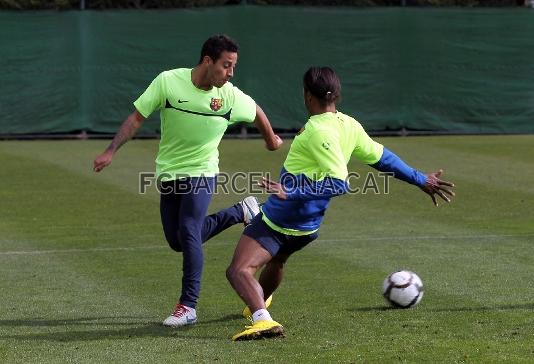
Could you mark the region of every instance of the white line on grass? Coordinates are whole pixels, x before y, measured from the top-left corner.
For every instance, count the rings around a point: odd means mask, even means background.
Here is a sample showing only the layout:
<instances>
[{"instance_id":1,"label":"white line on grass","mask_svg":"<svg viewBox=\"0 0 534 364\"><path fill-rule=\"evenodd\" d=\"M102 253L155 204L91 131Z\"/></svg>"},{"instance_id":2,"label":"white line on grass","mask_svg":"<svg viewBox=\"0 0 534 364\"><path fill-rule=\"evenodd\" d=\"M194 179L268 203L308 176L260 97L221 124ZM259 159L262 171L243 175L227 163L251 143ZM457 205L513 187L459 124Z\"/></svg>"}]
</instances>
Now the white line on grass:
<instances>
[{"instance_id":1,"label":"white line on grass","mask_svg":"<svg viewBox=\"0 0 534 364\"><path fill-rule=\"evenodd\" d=\"M45 250L21 251L10 251L0 252L0 255L29 255L50 254L61 253L94 252L117 251L131 251L142 250L157 249L168 248L165 246L141 246L137 247L124 247L102 248L76 249L67 249Z\"/></svg>"},{"instance_id":2,"label":"white line on grass","mask_svg":"<svg viewBox=\"0 0 534 364\"><path fill-rule=\"evenodd\" d=\"M325 242L358 241L388 241L411 240L434 240L457 239L490 239L528 237L534 236L534 233L527 233L525 234L509 234L477 235L461 235L439 236L434 235L428 236L392 236L372 237L368 236L352 237L328 239L323 239L319 238L319 241ZM15 255L36 255L45 254L68 253L104 252L109 251L134 251L141 250L168 249L166 245L156 246L121 247L100 248L76 249L37 250L29 251L8 251L0 252L0 256Z\"/></svg>"},{"instance_id":3,"label":"white line on grass","mask_svg":"<svg viewBox=\"0 0 534 364\"><path fill-rule=\"evenodd\" d=\"M489 239L510 238L514 238L529 237L534 236L534 233L526 233L524 234L508 234L480 235L451 235L439 236L435 235L427 236L393 236L371 237L364 237L366 236L356 237L337 238L331 239L319 239L326 242L355 241L365 240L376 241L381 241L385 240L387 241L410 240L439 240L462 239Z\"/></svg>"}]
</instances>

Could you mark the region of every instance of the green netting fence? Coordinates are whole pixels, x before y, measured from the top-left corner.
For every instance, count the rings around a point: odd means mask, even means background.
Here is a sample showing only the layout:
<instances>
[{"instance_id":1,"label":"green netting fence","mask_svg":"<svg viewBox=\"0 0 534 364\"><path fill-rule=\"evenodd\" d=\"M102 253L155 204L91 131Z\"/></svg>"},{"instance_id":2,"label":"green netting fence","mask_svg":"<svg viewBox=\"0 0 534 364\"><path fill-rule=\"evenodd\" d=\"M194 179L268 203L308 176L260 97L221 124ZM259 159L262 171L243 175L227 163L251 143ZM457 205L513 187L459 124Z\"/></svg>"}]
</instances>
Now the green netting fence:
<instances>
[{"instance_id":1,"label":"green netting fence","mask_svg":"<svg viewBox=\"0 0 534 364\"><path fill-rule=\"evenodd\" d=\"M132 103L158 73L166 69L194 66L198 60L202 42L213 33L226 33L237 39L241 47L234 83L251 96L264 108L274 126L281 129L298 129L307 120L302 100L301 76L310 65L328 65L336 69L342 80L343 99L338 108L358 118L369 131L427 131L441 133L534 133L534 9L446 9L318 7L281 7L235 6L198 9L60 12L0 12L1 55L0 60L0 134L93 133L114 133L122 121L133 109ZM152 116L141 131L146 135L157 133L160 125L156 114Z\"/></svg>"}]
</instances>

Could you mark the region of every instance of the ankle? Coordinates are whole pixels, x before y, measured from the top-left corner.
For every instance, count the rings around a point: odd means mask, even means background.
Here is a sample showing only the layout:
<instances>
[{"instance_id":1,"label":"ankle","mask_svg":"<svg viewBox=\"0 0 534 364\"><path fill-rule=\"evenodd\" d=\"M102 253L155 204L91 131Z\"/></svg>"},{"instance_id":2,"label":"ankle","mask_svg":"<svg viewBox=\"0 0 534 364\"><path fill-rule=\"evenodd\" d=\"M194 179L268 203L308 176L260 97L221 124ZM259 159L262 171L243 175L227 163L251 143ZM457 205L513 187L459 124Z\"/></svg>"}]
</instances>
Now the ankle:
<instances>
[{"instance_id":1,"label":"ankle","mask_svg":"<svg viewBox=\"0 0 534 364\"><path fill-rule=\"evenodd\" d=\"M256 311L252 314L253 323L254 322L265 320L272 321L272 318L269 313L266 309L260 309Z\"/></svg>"}]
</instances>

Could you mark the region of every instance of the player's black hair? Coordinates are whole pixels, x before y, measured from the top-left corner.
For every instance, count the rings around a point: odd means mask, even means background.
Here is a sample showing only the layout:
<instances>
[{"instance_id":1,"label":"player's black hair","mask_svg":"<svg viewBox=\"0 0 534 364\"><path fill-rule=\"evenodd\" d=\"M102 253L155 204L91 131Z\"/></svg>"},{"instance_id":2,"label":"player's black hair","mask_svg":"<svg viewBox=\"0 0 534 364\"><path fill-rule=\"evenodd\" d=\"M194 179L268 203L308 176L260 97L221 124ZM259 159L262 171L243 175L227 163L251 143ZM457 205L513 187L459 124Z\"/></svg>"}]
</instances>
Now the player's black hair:
<instances>
[{"instance_id":1,"label":"player's black hair","mask_svg":"<svg viewBox=\"0 0 534 364\"><path fill-rule=\"evenodd\" d=\"M329 67L310 67L304 75L303 78L303 84L304 90L309 92L319 100L324 105L336 102L341 98L341 83L334 70Z\"/></svg>"},{"instance_id":2,"label":"player's black hair","mask_svg":"<svg viewBox=\"0 0 534 364\"><path fill-rule=\"evenodd\" d=\"M238 53L239 46L236 41L226 35L222 34L216 34L207 39L204 43L202 47L199 63L202 63L204 56L208 56L215 62L219 59L223 51Z\"/></svg>"}]
</instances>

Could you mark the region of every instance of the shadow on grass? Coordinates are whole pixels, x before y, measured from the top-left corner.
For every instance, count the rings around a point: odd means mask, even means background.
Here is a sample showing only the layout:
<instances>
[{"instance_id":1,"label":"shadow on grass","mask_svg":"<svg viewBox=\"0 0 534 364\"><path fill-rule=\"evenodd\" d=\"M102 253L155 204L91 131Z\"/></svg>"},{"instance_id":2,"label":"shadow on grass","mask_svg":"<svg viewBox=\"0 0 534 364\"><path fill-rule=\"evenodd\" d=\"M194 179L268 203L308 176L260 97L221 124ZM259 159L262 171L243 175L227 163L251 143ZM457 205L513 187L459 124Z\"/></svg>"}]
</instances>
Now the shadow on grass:
<instances>
[{"instance_id":1,"label":"shadow on grass","mask_svg":"<svg viewBox=\"0 0 534 364\"><path fill-rule=\"evenodd\" d=\"M352 312L371 312L386 311L393 310L396 308L385 306L377 306L375 307L365 307L353 308L347 309L347 311Z\"/></svg>"},{"instance_id":2,"label":"shadow on grass","mask_svg":"<svg viewBox=\"0 0 534 364\"><path fill-rule=\"evenodd\" d=\"M216 323L231 321L241 320L245 320L243 316L238 314L231 314L220 318L209 320L204 320L200 321L195 325L200 325Z\"/></svg>"},{"instance_id":3,"label":"shadow on grass","mask_svg":"<svg viewBox=\"0 0 534 364\"><path fill-rule=\"evenodd\" d=\"M144 337L179 338L195 338L215 340L228 340L222 335L205 335L206 327L217 323L243 319L240 315L233 314L207 321L200 321L195 325L178 328L171 328L163 326L160 322L149 322L151 318L125 316L111 317L89 317L73 319L42 320L38 319L22 320L0 320L0 327L64 327L61 332L53 332L4 335L0 333L0 340L6 339L65 342L86 341L108 339L115 339L119 340L126 339ZM111 326L124 326L117 328L108 328ZM82 330L78 328L84 326Z\"/></svg>"},{"instance_id":4,"label":"shadow on grass","mask_svg":"<svg viewBox=\"0 0 534 364\"><path fill-rule=\"evenodd\" d=\"M31 341L48 341L65 342L88 341L100 340L104 339L121 340L144 337L179 338L198 338L215 340L219 339L221 340L226 338L208 335L191 335L190 331L194 331L194 326L175 329L162 326L161 323L151 323L134 327L114 329L101 329L97 328L93 329L88 328L85 330L67 330L63 332L53 332L15 335L1 335L0 339L11 339Z\"/></svg>"},{"instance_id":5,"label":"shadow on grass","mask_svg":"<svg viewBox=\"0 0 534 364\"><path fill-rule=\"evenodd\" d=\"M4 326L9 327L27 326L40 327L63 326L86 325L127 325L129 326L150 323L153 319L153 317L126 316L110 316L108 317L90 317L52 320L36 319L22 319L0 320L0 327ZM196 326L207 324L232 321L244 318L236 313L215 319L209 320L199 320Z\"/></svg>"},{"instance_id":6,"label":"shadow on grass","mask_svg":"<svg viewBox=\"0 0 534 364\"><path fill-rule=\"evenodd\" d=\"M483 312L515 310L534 310L534 303L529 303L527 304L516 304L493 306L465 307L453 307L431 308L425 307L424 310L430 312ZM375 312L395 310L404 310L402 309L385 306L377 306L373 307L365 307L351 308L346 310L352 312Z\"/></svg>"},{"instance_id":7,"label":"shadow on grass","mask_svg":"<svg viewBox=\"0 0 534 364\"><path fill-rule=\"evenodd\" d=\"M85 325L136 325L140 323L146 323L153 318L147 317L119 316L110 316L108 317L86 317L82 318L60 319L51 320L39 319L22 319L0 320L0 326L13 327L23 326L42 327L62 326Z\"/></svg>"},{"instance_id":8,"label":"shadow on grass","mask_svg":"<svg viewBox=\"0 0 534 364\"><path fill-rule=\"evenodd\" d=\"M487 311L496 311L519 310L534 310L534 303L529 303L525 304L518 304L500 305L492 306L470 307L448 307L432 309L431 307L428 311L433 312L476 312L478 311L482 312Z\"/></svg>"}]
</instances>

